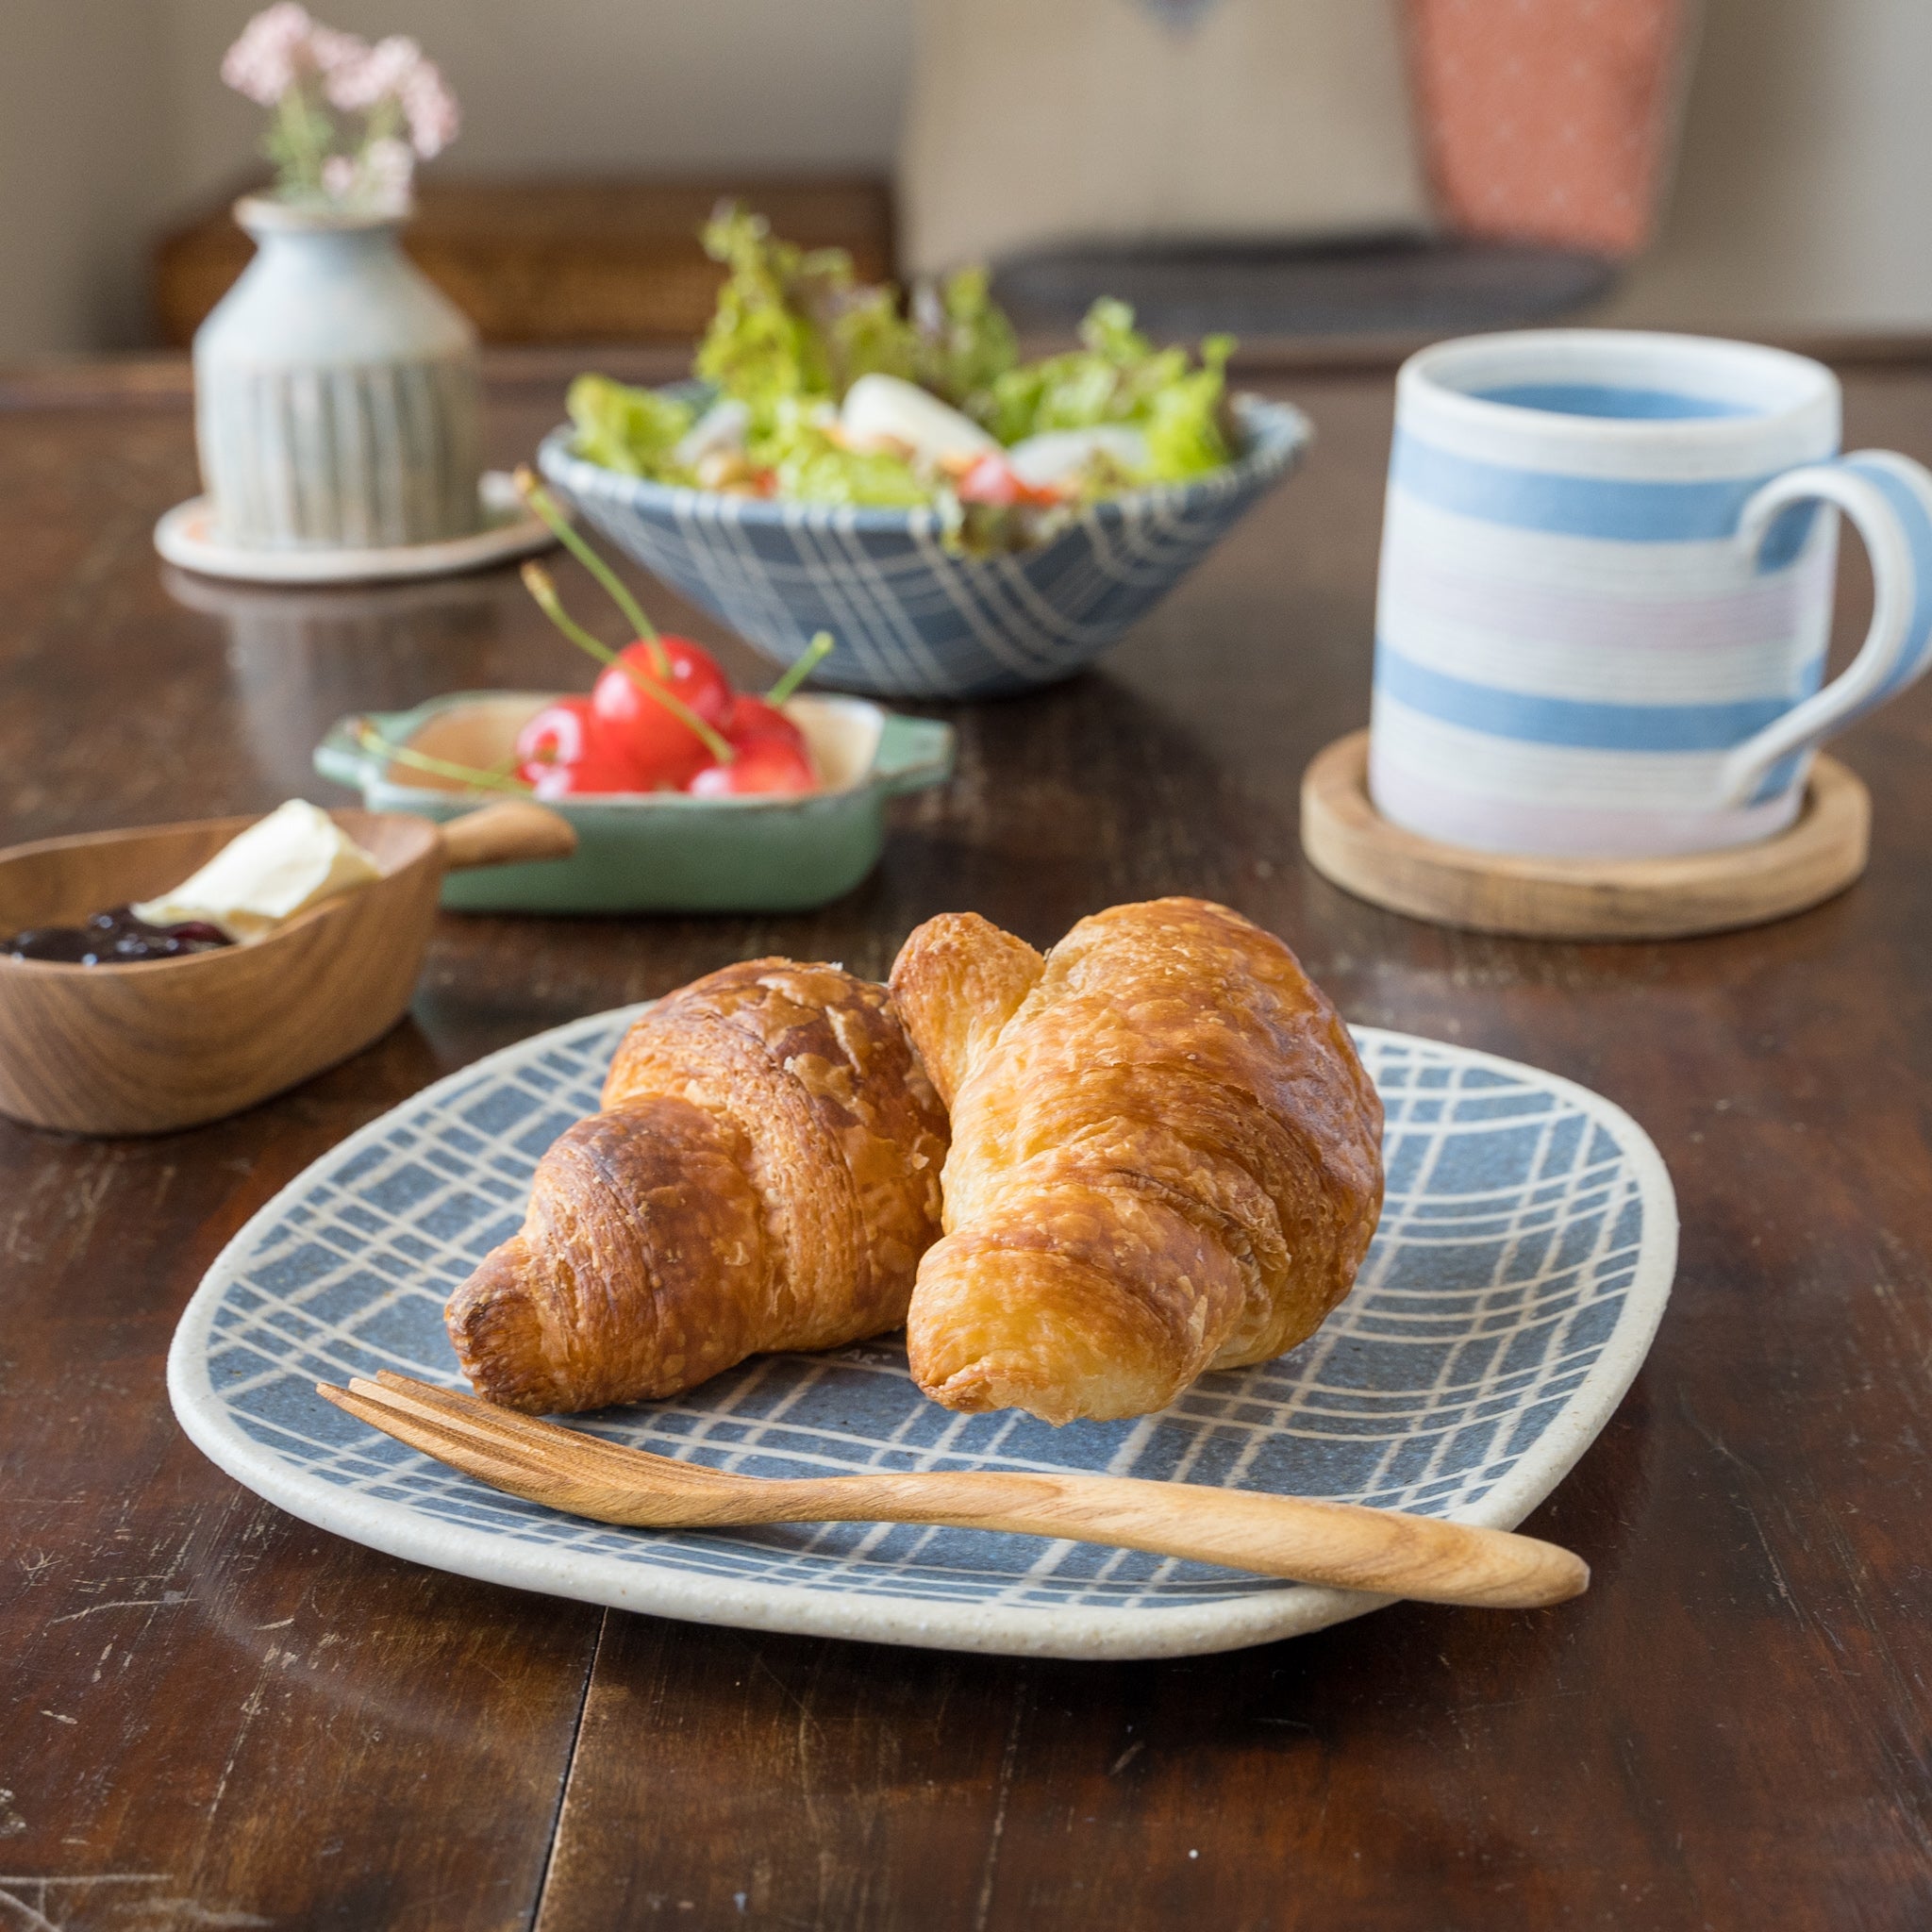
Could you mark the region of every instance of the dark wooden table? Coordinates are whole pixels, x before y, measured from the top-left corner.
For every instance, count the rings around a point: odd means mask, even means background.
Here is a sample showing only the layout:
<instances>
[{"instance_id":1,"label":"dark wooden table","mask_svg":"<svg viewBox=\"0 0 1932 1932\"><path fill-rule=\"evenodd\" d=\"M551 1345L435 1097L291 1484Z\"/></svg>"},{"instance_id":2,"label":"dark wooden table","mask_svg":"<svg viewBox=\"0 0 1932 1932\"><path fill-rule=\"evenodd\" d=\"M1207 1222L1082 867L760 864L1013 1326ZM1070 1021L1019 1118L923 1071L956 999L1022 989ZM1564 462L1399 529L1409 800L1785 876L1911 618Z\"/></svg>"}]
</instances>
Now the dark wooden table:
<instances>
[{"instance_id":1,"label":"dark wooden table","mask_svg":"<svg viewBox=\"0 0 1932 1932\"><path fill-rule=\"evenodd\" d=\"M1447 933L1374 911L1310 876L1296 852L1296 779L1313 751L1366 716L1374 565L1391 395L1387 373L1328 369L1281 378L1321 428L1316 458L1098 673L1033 698L961 712L958 782L903 809L880 872L844 901L808 918L639 922L442 920L410 1019L357 1060L241 1119L158 1141L92 1141L0 1129L0 1928L740 1927L1453 1932L1478 1926L1920 1929L1932 1924L1932 1607L1927 1543L1932 1353L1932 692L1917 692L1842 742L1876 805L1872 872L1842 899L1774 928L1675 945L1533 945ZM722 962L775 949L881 974L908 926L940 908L972 907L1043 943L1106 903L1180 890L1227 900L1287 936L1350 1015L1528 1058L1603 1090L1651 1130L1676 1177L1685 1228L1678 1289L1647 1367L1604 1435L1529 1527L1578 1547L1596 1571L1586 1599L1541 1615L1404 1607L1277 1647L1164 1663L1089 1665L947 1655L706 1628L517 1594L395 1562L287 1518L215 1472L175 1427L162 1391L166 1341L202 1272L254 1208L353 1129L441 1074L540 1027L666 990ZM575 671L509 575L330 596L227 591L169 575L148 548L152 521L195 481L180 380L140 372L13 382L0 424L0 834L5 840L266 807L317 785L308 752L332 717L462 687L573 682ZM1932 359L1849 371L1849 437L1932 458ZM496 390L497 455L524 452L558 411L555 384L530 376ZM1846 625L1866 592L1848 568Z\"/></svg>"}]
</instances>

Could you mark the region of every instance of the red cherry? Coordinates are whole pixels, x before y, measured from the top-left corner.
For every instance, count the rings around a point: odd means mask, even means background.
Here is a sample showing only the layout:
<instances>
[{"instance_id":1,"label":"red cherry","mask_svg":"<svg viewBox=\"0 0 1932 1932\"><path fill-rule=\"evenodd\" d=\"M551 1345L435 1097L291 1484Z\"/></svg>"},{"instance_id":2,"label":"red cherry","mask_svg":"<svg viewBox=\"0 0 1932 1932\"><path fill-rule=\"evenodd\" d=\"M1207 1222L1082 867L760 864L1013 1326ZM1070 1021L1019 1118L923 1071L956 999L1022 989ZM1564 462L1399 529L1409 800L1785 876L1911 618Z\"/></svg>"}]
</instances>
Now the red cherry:
<instances>
[{"instance_id":1,"label":"red cherry","mask_svg":"<svg viewBox=\"0 0 1932 1932\"><path fill-rule=\"evenodd\" d=\"M775 738L760 738L743 741L731 764L710 764L697 773L688 787L692 795L709 797L756 794L797 794L818 790L817 776L804 749Z\"/></svg>"},{"instance_id":2,"label":"red cherry","mask_svg":"<svg viewBox=\"0 0 1932 1932\"><path fill-rule=\"evenodd\" d=\"M543 797L596 792L625 792L652 789L626 746L596 715L590 698L571 696L556 700L527 721L517 736L518 774Z\"/></svg>"},{"instance_id":3,"label":"red cherry","mask_svg":"<svg viewBox=\"0 0 1932 1932\"><path fill-rule=\"evenodd\" d=\"M573 763L583 758L603 734L588 697L563 697L546 706L526 722L517 735L515 749L519 764L557 765Z\"/></svg>"},{"instance_id":4,"label":"red cherry","mask_svg":"<svg viewBox=\"0 0 1932 1932\"><path fill-rule=\"evenodd\" d=\"M536 797L545 800L591 794L630 793L648 789L641 780L635 764L625 754L600 747L571 762L529 763L521 768L520 775L532 785Z\"/></svg>"},{"instance_id":5,"label":"red cherry","mask_svg":"<svg viewBox=\"0 0 1932 1932\"><path fill-rule=\"evenodd\" d=\"M762 740L787 743L803 750L805 746L804 735L795 723L780 709L762 698L747 693L740 693L724 729L726 737L737 746Z\"/></svg>"},{"instance_id":6,"label":"red cherry","mask_svg":"<svg viewBox=\"0 0 1932 1932\"><path fill-rule=\"evenodd\" d=\"M667 635L658 641L669 663L669 679L658 678L655 647L639 640L619 653L620 663L608 666L595 682L591 702L600 721L625 742L650 786L680 789L711 758L707 747L682 720L641 690L632 673L668 691L706 724L721 727L730 714L735 695L727 677L708 652L689 640Z\"/></svg>"}]
</instances>

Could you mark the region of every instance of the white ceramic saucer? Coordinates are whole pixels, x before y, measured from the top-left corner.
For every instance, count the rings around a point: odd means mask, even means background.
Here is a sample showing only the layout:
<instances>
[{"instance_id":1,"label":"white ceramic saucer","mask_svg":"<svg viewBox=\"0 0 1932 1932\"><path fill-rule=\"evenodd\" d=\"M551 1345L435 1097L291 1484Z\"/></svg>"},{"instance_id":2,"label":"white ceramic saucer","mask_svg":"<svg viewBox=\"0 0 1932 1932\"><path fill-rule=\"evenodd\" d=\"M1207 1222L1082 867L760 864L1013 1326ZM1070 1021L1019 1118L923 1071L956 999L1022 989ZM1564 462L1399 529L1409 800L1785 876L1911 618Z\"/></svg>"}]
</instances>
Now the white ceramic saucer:
<instances>
[{"instance_id":1,"label":"white ceramic saucer","mask_svg":"<svg viewBox=\"0 0 1932 1932\"><path fill-rule=\"evenodd\" d=\"M303 550L267 550L228 543L218 534L209 499L198 496L169 510L158 522L154 535L156 549L165 560L202 575L248 582L302 585L418 579L469 572L536 553L555 542L547 527L522 503L509 474L491 470L482 475L478 491L486 527L471 536L431 543L390 547Z\"/></svg>"}]
</instances>

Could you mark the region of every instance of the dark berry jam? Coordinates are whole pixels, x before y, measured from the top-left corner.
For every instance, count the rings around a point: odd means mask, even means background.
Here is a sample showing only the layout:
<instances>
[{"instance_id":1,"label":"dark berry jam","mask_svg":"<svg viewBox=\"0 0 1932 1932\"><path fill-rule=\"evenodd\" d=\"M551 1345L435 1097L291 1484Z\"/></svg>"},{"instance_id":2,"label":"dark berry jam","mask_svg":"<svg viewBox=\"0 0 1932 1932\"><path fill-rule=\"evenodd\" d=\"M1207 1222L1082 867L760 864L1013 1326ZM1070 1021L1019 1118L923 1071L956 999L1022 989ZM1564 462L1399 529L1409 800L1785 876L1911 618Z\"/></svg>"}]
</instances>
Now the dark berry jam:
<instances>
[{"instance_id":1,"label":"dark berry jam","mask_svg":"<svg viewBox=\"0 0 1932 1932\"><path fill-rule=\"evenodd\" d=\"M127 963L174 958L232 944L217 925L197 921L165 926L151 924L136 917L130 907L123 905L93 915L81 925L28 928L0 941L0 957L85 965Z\"/></svg>"}]
</instances>

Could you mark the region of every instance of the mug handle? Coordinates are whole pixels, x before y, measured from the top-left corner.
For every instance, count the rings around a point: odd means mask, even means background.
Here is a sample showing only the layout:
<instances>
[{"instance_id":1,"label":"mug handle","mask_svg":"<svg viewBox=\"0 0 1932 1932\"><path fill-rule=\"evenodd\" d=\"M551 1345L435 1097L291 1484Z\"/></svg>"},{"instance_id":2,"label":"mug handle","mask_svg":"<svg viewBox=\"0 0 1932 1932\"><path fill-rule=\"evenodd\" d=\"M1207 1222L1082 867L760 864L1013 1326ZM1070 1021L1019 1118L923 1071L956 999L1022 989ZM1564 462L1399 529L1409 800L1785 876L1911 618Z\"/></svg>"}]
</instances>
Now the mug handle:
<instances>
[{"instance_id":1,"label":"mug handle","mask_svg":"<svg viewBox=\"0 0 1932 1932\"><path fill-rule=\"evenodd\" d=\"M1719 782L1723 804L1747 804L1778 761L1814 745L1894 696L1932 664L1932 472L1897 453L1874 450L1789 471L1764 485L1748 500L1740 519L1738 540L1754 558L1760 551L1774 519L1793 504L1823 501L1841 508L1859 531L1870 554L1874 588L1874 614L1867 636L1853 660L1838 677L1733 749L1722 764Z\"/></svg>"}]
</instances>

